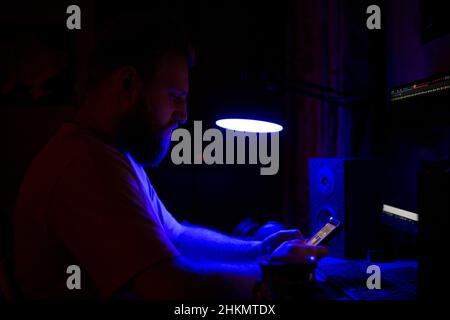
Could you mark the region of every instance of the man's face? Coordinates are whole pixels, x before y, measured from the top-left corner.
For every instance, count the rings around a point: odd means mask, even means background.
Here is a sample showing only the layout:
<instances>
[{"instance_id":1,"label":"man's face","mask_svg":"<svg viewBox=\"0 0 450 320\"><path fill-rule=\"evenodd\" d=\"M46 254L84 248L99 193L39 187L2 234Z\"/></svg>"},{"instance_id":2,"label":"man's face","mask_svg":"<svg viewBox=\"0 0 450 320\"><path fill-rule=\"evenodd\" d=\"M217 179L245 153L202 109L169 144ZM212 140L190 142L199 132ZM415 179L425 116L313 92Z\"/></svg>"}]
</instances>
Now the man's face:
<instances>
[{"instance_id":1,"label":"man's face","mask_svg":"<svg viewBox=\"0 0 450 320\"><path fill-rule=\"evenodd\" d=\"M188 66L184 57L180 54L172 54L167 54L160 58L151 79L143 83L142 91L138 103L132 108L127 116L121 123L121 137L126 148L138 162L144 166L157 166L162 160L167 153L170 145L170 139L172 131L181 123L187 122L186 98L188 91Z\"/></svg>"}]
</instances>

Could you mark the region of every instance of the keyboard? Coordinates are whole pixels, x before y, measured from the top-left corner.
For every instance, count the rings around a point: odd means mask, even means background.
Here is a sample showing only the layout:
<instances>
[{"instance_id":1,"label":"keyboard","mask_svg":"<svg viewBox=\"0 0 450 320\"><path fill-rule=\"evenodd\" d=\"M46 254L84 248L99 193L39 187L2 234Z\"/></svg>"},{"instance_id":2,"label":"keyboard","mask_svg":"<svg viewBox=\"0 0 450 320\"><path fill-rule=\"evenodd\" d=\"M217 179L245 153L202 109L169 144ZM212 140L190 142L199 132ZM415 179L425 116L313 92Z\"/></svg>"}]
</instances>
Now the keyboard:
<instances>
[{"instance_id":1,"label":"keyboard","mask_svg":"<svg viewBox=\"0 0 450 320\"><path fill-rule=\"evenodd\" d=\"M352 300L417 300L417 265L393 263L372 263L365 261L346 261L344 262L318 265L317 274L326 281L345 293ZM366 272L367 268L370 264L375 264L380 267L381 277L381 289L368 289L366 283L371 274Z\"/></svg>"}]
</instances>

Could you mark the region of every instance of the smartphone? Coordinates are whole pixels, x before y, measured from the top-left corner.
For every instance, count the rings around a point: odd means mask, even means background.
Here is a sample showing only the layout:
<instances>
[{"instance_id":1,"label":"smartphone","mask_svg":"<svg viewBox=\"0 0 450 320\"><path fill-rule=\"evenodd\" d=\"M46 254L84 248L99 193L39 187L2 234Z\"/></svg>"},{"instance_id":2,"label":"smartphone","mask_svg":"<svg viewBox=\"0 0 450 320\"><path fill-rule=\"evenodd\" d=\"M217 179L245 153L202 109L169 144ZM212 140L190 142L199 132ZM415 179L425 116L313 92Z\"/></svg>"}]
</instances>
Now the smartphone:
<instances>
[{"instance_id":1,"label":"smartphone","mask_svg":"<svg viewBox=\"0 0 450 320\"><path fill-rule=\"evenodd\" d=\"M313 236L306 242L306 244L315 246L318 245L324 245L328 243L338 232L341 228L341 224L338 220L331 217L321 229Z\"/></svg>"}]
</instances>

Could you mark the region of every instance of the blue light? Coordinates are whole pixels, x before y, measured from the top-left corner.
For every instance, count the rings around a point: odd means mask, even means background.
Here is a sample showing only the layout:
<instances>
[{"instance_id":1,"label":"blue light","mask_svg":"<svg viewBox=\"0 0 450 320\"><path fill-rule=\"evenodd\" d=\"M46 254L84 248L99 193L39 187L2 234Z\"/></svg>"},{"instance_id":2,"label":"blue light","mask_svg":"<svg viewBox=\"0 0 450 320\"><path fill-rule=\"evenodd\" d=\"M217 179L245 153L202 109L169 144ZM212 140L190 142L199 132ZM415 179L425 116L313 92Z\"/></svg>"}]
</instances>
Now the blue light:
<instances>
[{"instance_id":1,"label":"blue light","mask_svg":"<svg viewBox=\"0 0 450 320\"><path fill-rule=\"evenodd\" d=\"M223 119L216 121L216 125L223 128L231 130L247 132L264 133L272 133L282 131L283 127L277 124L269 122L257 120L247 119Z\"/></svg>"}]
</instances>

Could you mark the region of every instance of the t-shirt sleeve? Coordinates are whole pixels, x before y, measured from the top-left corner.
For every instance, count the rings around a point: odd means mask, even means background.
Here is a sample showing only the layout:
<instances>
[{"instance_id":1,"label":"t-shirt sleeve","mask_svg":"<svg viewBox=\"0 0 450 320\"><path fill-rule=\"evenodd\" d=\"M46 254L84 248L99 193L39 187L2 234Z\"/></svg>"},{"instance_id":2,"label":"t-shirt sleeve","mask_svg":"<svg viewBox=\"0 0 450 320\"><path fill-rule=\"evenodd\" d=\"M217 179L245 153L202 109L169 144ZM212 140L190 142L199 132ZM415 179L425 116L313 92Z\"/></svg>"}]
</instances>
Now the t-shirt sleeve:
<instances>
[{"instance_id":1,"label":"t-shirt sleeve","mask_svg":"<svg viewBox=\"0 0 450 320\"><path fill-rule=\"evenodd\" d=\"M72 161L65 169L55 187L53 199L47 218L49 229L76 259L82 271L87 272L91 280L104 297L108 297L138 273L158 262L179 255L166 234L157 213L146 202L132 169L125 159L113 153L98 153L86 155Z\"/></svg>"},{"instance_id":2,"label":"t-shirt sleeve","mask_svg":"<svg viewBox=\"0 0 450 320\"><path fill-rule=\"evenodd\" d=\"M163 203L159 198L156 192L151 184L149 179L147 179L149 187L149 198L158 214L161 222L167 234L172 241L175 241L179 235L183 232L183 227L173 216L167 209Z\"/></svg>"}]
</instances>

